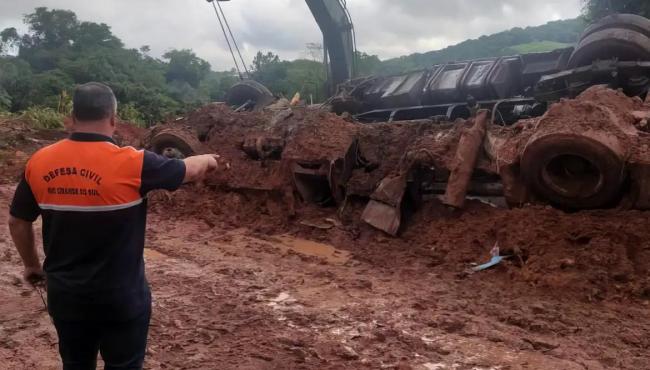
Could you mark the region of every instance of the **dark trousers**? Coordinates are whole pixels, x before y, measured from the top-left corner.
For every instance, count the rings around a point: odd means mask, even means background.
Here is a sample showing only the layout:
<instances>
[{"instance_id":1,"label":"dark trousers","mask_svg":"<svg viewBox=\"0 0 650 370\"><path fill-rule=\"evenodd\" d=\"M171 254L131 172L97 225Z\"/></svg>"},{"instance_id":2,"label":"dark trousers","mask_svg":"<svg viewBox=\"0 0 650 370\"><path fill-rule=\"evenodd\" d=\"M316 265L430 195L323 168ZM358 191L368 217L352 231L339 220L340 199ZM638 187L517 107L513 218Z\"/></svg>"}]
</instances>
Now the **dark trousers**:
<instances>
[{"instance_id":1,"label":"dark trousers","mask_svg":"<svg viewBox=\"0 0 650 370\"><path fill-rule=\"evenodd\" d=\"M151 308L133 320L123 322L107 321L84 321L76 322L53 320L58 334L59 342L59 350L62 360L64 370L92 370L96 369L97 356L98 352L102 355L106 370L121 369L142 369L145 355Z\"/></svg>"}]
</instances>

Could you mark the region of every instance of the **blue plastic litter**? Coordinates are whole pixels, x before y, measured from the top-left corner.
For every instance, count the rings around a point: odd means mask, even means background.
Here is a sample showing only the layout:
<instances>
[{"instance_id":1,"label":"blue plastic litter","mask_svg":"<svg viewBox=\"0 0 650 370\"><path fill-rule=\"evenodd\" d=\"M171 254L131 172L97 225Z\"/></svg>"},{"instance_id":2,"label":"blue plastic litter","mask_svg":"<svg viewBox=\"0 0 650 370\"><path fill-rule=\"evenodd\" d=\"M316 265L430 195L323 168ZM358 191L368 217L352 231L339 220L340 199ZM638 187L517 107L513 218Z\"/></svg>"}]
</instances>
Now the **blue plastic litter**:
<instances>
[{"instance_id":1,"label":"blue plastic litter","mask_svg":"<svg viewBox=\"0 0 650 370\"><path fill-rule=\"evenodd\" d=\"M503 261L506 257L507 256L493 256L489 262L472 268L473 271L476 272L485 270L497 265Z\"/></svg>"}]
</instances>

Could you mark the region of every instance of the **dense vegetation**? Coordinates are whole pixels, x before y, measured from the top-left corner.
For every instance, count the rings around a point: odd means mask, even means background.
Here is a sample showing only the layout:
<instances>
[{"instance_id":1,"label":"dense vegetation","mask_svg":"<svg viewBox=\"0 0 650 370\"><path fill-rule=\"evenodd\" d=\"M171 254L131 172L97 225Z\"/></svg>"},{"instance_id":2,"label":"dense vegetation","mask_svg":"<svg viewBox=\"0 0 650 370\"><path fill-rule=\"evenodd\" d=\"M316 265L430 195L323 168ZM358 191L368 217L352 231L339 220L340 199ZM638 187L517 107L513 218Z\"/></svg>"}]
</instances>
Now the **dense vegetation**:
<instances>
[{"instance_id":1,"label":"dense vegetation","mask_svg":"<svg viewBox=\"0 0 650 370\"><path fill-rule=\"evenodd\" d=\"M253 61L252 70L252 78L268 87L272 92L291 98L291 96L297 92L302 94L303 99L319 102L325 100L325 91L324 86L326 78L325 70L322 63L317 61L311 60L301 59L293 61L282 61L279 56L269 52L266 53L258 52Z\"/></svg>"},{"instance_id":2,"label":"dense vegetation","mask_svg":"<svg viewBox=\"0 0 650 370\"><path fill-rule=\"evenodd\" d=\"M468 40L441 50L414 54L384 61L380 69L382 73L398 73L407 70L421 69L435 64L458 60L464 60L495 56L511 55L526 52L548 51L574 43L585 28L585 22L581 19L569 19L571 20L554 21L538 27L517 28L487 36L482 36L477 39Z\"/></svg>"},{"instance_id":3,"label":"dense vegetation","mask_svg":"<svg viewBox=\"0 0 650 370\"><path fill-rule=\"evenodd\" d=\"M33 106L40 106L63 110L70 106L67 93L77 84L92 81L103 81L112 87L121 103L120 112L126 119L142 122L153 122L163 119L166 115L177 113L187 106L198 105L215 98L222 92L223 75L212 72L208 63L202 60L189 50L174 50L165 54L162 61L148 56L148 47L144 46L138 50L125 48L121 40L113 35L108 25L79 21L72 11L37 8L35 12L24 17L29 31L23 35L18 34L15 28L8 28L0 33L0 47L4 54L0 61L0 106L14 112L21 111Z\"/></svg>"},{"instance_id":4,"label":"dense vegetation","mask_svg":"<svg viewBox=\"0 0 650 370\"><path fill-rule=\"evenodd\" d=\"M151 57L148 45L133 49L126 48L121 40L112 33L108 25L79 20L73 11L40 8L24 17L28 31L20 35L15 28L8 28L0 32L0 111L21 112L30 117L49 116L68 113L71 107L69 94L76 84L100 80L113 88L120 102L120 114L124 119L142 124L157 122L211 101L223 100L228 89L238 79L234 71L218 72L213 70L226 70L227 66L213 66L187 49L169 51L160 58ZM440 50L381 61L377 56L358 53L358 68L361 75L397 73L426 67L442 62L549 50L573 44L586 26L585 19L596 19L614 11L637 13L650 17L650 0L584 0L584 18L551 22L539 27L518 28L471 40ZM276 54L259 52L251 65L251 77L266 85L276 94L289 97L299 91L304 99L316 102L325 100L324 83L326 77L324 67L318 60L323 51L318 44L311 44L306 47L313 58L285 62Z\"/></svg>"},{"instance_id":5,"label":"dense vegetation","mask_svg":"<svg viewBox=\"0 0 650 370\"><path fill-rule=\"evenodd\" d=\"M211 101L223 100L227 90L238 79L232 71L215 73L209 63L195 55L191 50L171 50L158 59L149 56L149 46L143 46L139 50L125 48L121 40L112 33L109 25L79 21L72 11L37 8L34 13L24 16L29 31L21 36L14 27L0 31L0 110L20 112L32 107L45 107L64 113L70 108L69 94L75 85L91 81L105 82L113 88L120 102L120 114L124 119L141 123L157 122ZM275 57L270 62L256 59L253 65L253 77L268 82L276 93L292 94L299 90L306 96L313 95L315 100L323 99L324 70L321 63L305 60L284 62Z\"/></svg>"}]
</instances>

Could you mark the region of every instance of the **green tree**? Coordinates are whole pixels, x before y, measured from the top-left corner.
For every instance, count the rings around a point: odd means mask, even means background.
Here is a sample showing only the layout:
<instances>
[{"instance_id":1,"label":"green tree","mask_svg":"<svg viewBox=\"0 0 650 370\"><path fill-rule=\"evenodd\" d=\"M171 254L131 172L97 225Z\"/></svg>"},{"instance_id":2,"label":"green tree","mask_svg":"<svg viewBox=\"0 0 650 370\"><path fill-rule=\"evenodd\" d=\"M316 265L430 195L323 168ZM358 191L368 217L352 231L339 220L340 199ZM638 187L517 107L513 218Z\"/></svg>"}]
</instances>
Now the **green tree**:
<instances>
[{"instance_id":1,"label":"green tree","mask_svg":"<svg viewBox=\"0 0 650 370\"><path fill-rule=\"evenodd\" d=\"M90 22L83 22L78 25L76 32L73 37L73 48L78 51L85 51L97 48L102 48L118 49L124 46L121 40L112 34L110 27L103 23L99 24Z\"/></svg>"},{"instance_id":2,"label":"green tree","mask_svg":"<svg viewBox=\"0 0 650 370\"><path fill-rule=\"evenodd\" d=\"M50 49L55 48L66 48L70 46L70 43L78 33L79 22L74 12L67 10L61 10L57 9L49 10L45 7L39 7L32 13L25 16L25 22L29 27L30 32L23 37L23 46L31 46L32 48L41 47Z\"/></svg>"},{"instance_id":3,"label":"green tree","mask_svg":"<svg viewBox=\"0 0 650 370\"><path fill-rule=\"evenodd\" d=\"M9 57L0 57L0 86L5 93L4 104L10 111L15 112L22 110L28 107L31 101L33 86L33 74L28 63L17 58Z\"/></svg>"},{"instance_id":4,"label":"green tree","mask_svg":"<svg viewBox=\"0 0 650 370\"><path fill-rule=\"evenodd\" d=\"M4 88L0 87L0 112L6 112L10 111L11 105L12 102L11 97L7 91Z\"/></svg>"},{"instance_id":5,"label":"green tree","mask_svg":"<svg viewBox=\"0 0 650 370\"><path fill-rule=\"evenodd\" d=\"M364 52L357 52L357 56L356 60L357 64L357 72L360 77L369 76L377 73L380 69L382 63L378 56L374 55L370 55Z\"/></svg>"},{"instance_id":6,"label":"green tree","mask_svg":"<svg viewBox=\"0 0 650 370\"><path fill-rule=\"evenodd\" d=\"M50 10L44 7L39 7L32 13L25 16L24 20L28 27L28 32L21 37L19 45L19 57L27 61L37 73L56 68L63 58L68 56L78 30L79 22L75 14L71 11L54 9Z\"/></svg>"},{"instance_id":7,"label":"green tree","mask_svg":"<svg viewBox=\"0 0 650 370\"><path fill-rule=\"evenodd\" d=\"M12 49L18 46L20 41L20 37L15 27L7 28L0 32L0 54L4 54L9 52Z\"/></svg>"},{"instance_id":8,"label":"green tree","mask_svg":"<svg viewBox=\"0 0 650 370\"><path fill-rule=\"evenodd\" d=\"M583 11L585 18L589 21L594 21L599 19L612 13L626 13L642 15L642 16L650 18L650 1L646 0L583 0Z\"/></svg>"},{"instance_id":9,"label":"green tree","mask_svg":"<svg viewBox=\"0 0 650 370\"><path fill-rule=\"evenodd\" d=\"M203 80L199 88L204 96L206 96L208 101L212 102L219 101L224 101L229 90L239 79L235 71L228 71L224 72L211 72L206 79Z\"/></svg>"},{"instance_id":10,"label":"green tree","mask_svg":"<svg viewBox=\"0 0 650 370\"><path fill-rule=\"evenodd\" d=\"M287 68L288 67L286 62L281 61L279 56L271 52L264 53L260 51L256 54L251 67L252 73L252 78L269 88L273 93L286 95L293 94L288 87L286 81L288 73Z\"/></svg>"},{"instance_id":11,"label":"green tree","mask_svg":"<svg viewBox=\"0 0 650 370\"><path fill-rule=\"evenodd\" d=\"M210 64L204 60L198 57L190 50L185 49L183 50L173 50L168 52L163 55L164 59L168 60L168 69L165 75L168 82L184 82L188 84L193 88L197 88L202 80L210 73Z\"/></svg>"},{"instance_id":12,"label":"green tree","mask_svg":"<svg viewBox=\"0 0 650 370\"><path fill-rule=\"evenodd\" d=\"M61 92L64 91L69 90L74 84L73 80L65 73L59 69L55 69L33 75L33 78L31 98L27 102L29 106L35 105L56 108L58 105Z\"/></svg>"},{"instance_id":13,"label":"green tree","mask_svg":"<svg viewBox=\"0 0 650 370\"><path fill-rule=\"evenodd\" d=\"M140 111L133 103L128 103L126 104L120 104L118 107L118 115L120 119L127 122L132 123L140 127L146 127L147 125L145 116Z\"/></svg>"},{"instance_id":14,"label":"green tree","mask_svg":"<svg viewBox=\"0 0 650 370\"><path fill-rule=\"evenodd\" d=\"M79 21L74 12L41 7L24 17L28 32L22 35L13 27L0 32L0 106L15 112L24 110L35 105L56 109L61 91L72 91L75 85L93 81L105 82L114 90L126 116L151 123L163 120L169 116L182 113L217 96L223 95L224 85L220 80L225 74L214 77L210 87L205 82L212 73L207 62L199 58L190 50L175 50L168 52L162 60L149 57L150 47L143 47L139 50L125 48L121 40L113 34L107 24Z\"/></svg>"},{"instance_id":15,"label":"green tree","mask_svg":"<svg viewBox=\"0 0 650 370\"><path fill-rule=\"evenodd\" d=\"M287 77L284 85L286 90L282 92L287 96L290 97L297 92L301 93L303 99L308 100L313 97L314 102L321 102L325 100L325 85L326 75L323 63L310 60L301 59L289 62L286 62L287 70Z\"/></svg>"},{"instance_id":16,"label":"green tree","mask_svg":"<svg viewBox=\"0 0 650 370\"><path fill-rule=\"evenodd\" d=\"M262 73L280 64L280 57L272 52L263 53L262 51L258 51L253 61L253 66L252 64L251 69L255 74L257 72Z\"/></svg>"}]
</instances>

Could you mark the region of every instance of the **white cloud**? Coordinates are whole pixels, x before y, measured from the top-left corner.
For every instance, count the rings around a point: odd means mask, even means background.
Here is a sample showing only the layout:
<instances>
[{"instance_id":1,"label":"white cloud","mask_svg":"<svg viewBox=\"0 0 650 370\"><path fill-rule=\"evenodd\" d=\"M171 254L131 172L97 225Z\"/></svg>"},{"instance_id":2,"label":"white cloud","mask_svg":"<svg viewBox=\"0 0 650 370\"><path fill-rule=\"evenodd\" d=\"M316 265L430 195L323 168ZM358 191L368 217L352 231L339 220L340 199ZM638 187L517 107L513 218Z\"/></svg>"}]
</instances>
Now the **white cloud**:
<instances>
[{"instance_id":1,"label":"white cloud","mask_svg":"<svg viewBox=\"0 0 650 370\"><path fill-rule=\"evenodd\" d=\"M424 52L437 49L465 40L519 26L539 25L551 20L574 17L579 14L581 0L550 0L534 4L527 0L347 0L354 21L360 50L386 58L417 52ZM108 23L115 34L130 47L151 46L152 54L158 56L173 48L191 48L200 56L210 61L214 69L223 70L232 68L232 61L220 30L212 7L204 0L122 0L100 1L68 0L23 0L19 1L1 1L0 6L0 27L17 26L22 23L22 16L39 6L72 10L83 20ZM258 50L271 50L288 59L304 56L306 43L322 41L322 37L304 1L300 0L233 0L222 4L248 64Z\"/></svg>"}]
</instances>

